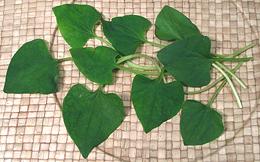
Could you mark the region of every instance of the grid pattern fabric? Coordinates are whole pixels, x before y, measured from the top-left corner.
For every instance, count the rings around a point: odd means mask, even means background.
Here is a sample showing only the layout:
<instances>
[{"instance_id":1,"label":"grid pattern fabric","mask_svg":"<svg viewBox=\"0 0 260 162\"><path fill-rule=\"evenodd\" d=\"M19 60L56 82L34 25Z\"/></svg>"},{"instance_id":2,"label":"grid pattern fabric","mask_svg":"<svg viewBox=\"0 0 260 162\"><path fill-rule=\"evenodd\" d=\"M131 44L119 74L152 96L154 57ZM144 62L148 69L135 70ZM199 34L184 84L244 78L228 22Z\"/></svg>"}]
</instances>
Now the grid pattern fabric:
<instances>
[{"instance_id":1,"label":"grid pattern fabric","mask_svg":"<svg viewBox=\"0 0 260 162\"><path fill-rule=\"evenodd\" d=\"M121 126L103 143L89 154L88 161L159 161L163 162L168 161L208 161L212 162L219 161L238 161L245 162L260 161L260 140L259 136L260 130L260 63L259 38L260 26L260 0L138 0L81 0L74 3L93 5L108 18L130 14L139 14L154 22L157 14L165 4L176 8L189 17L199 27L203 34L208 35L212 41L212 51L218 53L229 53L252 42L258 44L253 48L247 51L244 55L253 56L255 60L243 65L237 74L249 85L249 89L239 89L244 108L239 110L228 86L222 90L213 106L224 115L225 127L225 133L218 139L202 146L184 146L180 135L179 124L180 116L177 115L149 133L145 134L131 104L130 93L133 75L121 71L117 73L115 84L106 87L105 91L117 93L123 100L127 115ZM56 21L51 7L72 2L67 0L0 0L0 121L0 161L66 161L85 161L67 133L61 115L59 107L54 95L28 94L5 94L2 90L4 86L6 71L12 56L22 44L36 38L42 38L53 43L52 50L55 58L62 58L69 55L68 48L59 31L55 32L56 26ZM83 76L72 62L63 62L60 67L61 71L60 90L56 95L61 102L71 86L77 83L83 83L91 89L96 89L97 85L92 83ZM208 92L189 97L205 102L213 94L214 88ZM156 56L156 48L146 45L140 50L152 56ZM154 35L154 26L148 33L148 40L160 41ZM94 46L101 45L98 41L90 40L89 45ZM146 64L145 60L137 60L141 64ZM215 78L220 74L214 73L212 77ZM96 32L101 35L100 27Z\"/></svg>"}]
</instances>

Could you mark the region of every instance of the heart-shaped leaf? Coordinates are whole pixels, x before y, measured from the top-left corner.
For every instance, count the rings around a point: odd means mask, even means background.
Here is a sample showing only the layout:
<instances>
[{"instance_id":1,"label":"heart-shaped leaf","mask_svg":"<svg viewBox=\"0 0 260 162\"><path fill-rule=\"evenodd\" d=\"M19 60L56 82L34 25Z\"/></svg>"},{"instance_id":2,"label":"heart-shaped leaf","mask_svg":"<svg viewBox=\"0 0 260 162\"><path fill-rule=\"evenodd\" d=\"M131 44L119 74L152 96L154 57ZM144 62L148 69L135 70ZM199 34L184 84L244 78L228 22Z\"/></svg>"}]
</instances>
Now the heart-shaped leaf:
<instances>
[{"instance_id":1,"label":"heart-shaped leaf","mask_svg":"<svg viewBox=\"0 0 260 162\"><path fill-rule=\"evenodd\" d=\"M211 43L208 37L200 35L201 36L195 36L181 40L179 40L167 46L158 52L157 56L160 61L165 67L168 72L175 77L175 79L179 81L188 86L199 87L207 85L210 81L210 73L212 62L212 56L210 52Z\"/></svg>"},{"instance_id":2,"label":"heart-shaped leaf","mask_svg":"<svg viewBox=\"0 0 260 162\"><path fill-rule=\"evenodd\" d=\"M116 57L118 53L112 49L104 46L100 46L96 48L90 48L92 47L86 48L73 48L70 50L73 60L81 73L82 73L90 80L100 84L111 84L113 80L113 77L112 70L116 68Z\"/></svg>"},{"instance_id":3,"label":"heart-shaped leaf","mask_svg":"<svg viewBox=\"0 0 260 162\"><path fill-rule=\"evenodd\" d=\"M72 87L64 99L63 108L62 110L64 122L67 130L70 136L80 151L83 157L86 158L93 148L97 146L109 137L110 134L115 131L122 122L124 118L124 109L122 101L116 94L106 94L99 90L92 92L85 88L83 85L77 84Z\"/></svg>"},{"instance_id":4,"label":"heart-shaped leaf","mask_svg":"<svg viewBox=\"0 0 260 162\"><path fill-rule=\"evenodd\" d=\"M106 21L104 20L102 21L104 33L108 40L112 43L113 47L117 50L123 55L125 55L134 54L137 48L146 41L146 36L145 36L148 30L151 26L151 22L143 17L135 15L128 15L126 16L113 18L112 21Z\"/></svg>"},{"instance_id":5,"label":"heart-shaped leaf","mask_svg":"<svg viewBox=\"0 0 260 162\"><path fill-rule=\"evenodd\" d=\"M183 138L185 146L186 145L201 145L209 142L217 138L222 134L224 130L224 126L223 124L221 115L216 111L208 106L194 100L187 100L183 105L183 107L181 113L181 119L180 124L181 134Z\"/></svg>"},{"instance_id":6,"label":"heart-shaped leaf","mask_svg":"<svg viewBox=\"0 0 260 162\"><path fill-rule=\"evenodd\" d=\"M58 79L59 73L58 64L56 60L52 58L45 41L41 39L35 39L35 40L25 43L15 54L11 60L7 71L4 89L4 92L9 93L40 93L45 94L54 93L58 91Z\"/></svg>"},{"instance_id":7,"label":"heart-shaped leaf","mask_svg":"<svg viewBox=\"0 0 260 162\"><path fill-rule=\"evenodd\" d=\"M146 133L159 126L164 122L169 119L176 115L179 111L184 100L184 94L182 85L178 82L164 83L158 79L152 80L140 75L134 77L131 94L131 98L133 102L134 107L138 117Z\"/></svg>"},{"instance_id":8,"label":"heart-shaped leaf","mask_svg":"<svg viewBox=\"0 0 260 162\"><path fill-rule=\"evenodd\" d=\"M164 7L160 12L156 19L155 25L156 27L156 35L159 39L171 41L172 40L179 40L190 37L196 35L200 35L200 32L196 25L191 22L189 18L187 18L184 14L169 6L164 6Z\"/></svg>"},{"instance_id":9,"label":"heart-shaped leaf","mask_svg":"<svg viewBox=\"0 0 260 162\"><path fill-rule=\"evenodd\" d=\"M88 5L70 4L67 4L59 6L53 8L53 11L56 17L59 29L66 42L72 47L83 47L87 41L95 36L94 29L95 26L101 18L101 14L93 7Z\"/></svg>"}]
</instances>

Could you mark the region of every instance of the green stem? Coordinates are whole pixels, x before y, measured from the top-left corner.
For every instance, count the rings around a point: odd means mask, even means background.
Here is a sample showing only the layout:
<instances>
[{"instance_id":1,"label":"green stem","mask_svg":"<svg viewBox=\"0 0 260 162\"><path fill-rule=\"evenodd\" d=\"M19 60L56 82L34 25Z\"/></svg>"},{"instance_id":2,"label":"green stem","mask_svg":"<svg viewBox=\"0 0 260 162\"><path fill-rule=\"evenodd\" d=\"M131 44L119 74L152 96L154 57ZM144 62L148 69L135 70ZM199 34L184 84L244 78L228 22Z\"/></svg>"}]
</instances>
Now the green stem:
<instances>
[{"instance_id":1,"label":"green stem","mask_svg":"<svg viewBox=\"0 0 260 162\"><path fill-rule=\"evenodd\" d=\"M117 69L118 68L125 71L136 74L149 75L159 75L159 73L154 71L142 71L134 68L122 66L123 65L117 65Z\"/></svg>"},{"instance_id":2,"label":"green stem","mask_svg":"<svg viewBox=\"0 0 260 162\"><path fill-rule=\"evenodd\" d=\"M211 107L213 103L219 94L226 84L227 82L227 80L223 80L222 84L218 87L213 95L209 100L207 104L210 108Z\"/></svg>"},{"instance_id":3,"label":"green stem","mask_svg":"<svg viewBox=\"0 0 260 162\"><path fill-rule=\"evenodd\" d=\"M141 54L134 54L130 55L124 56L118 59L117 64L120 64L126 61L131 60L135 58L140 58L142 57L150 61L155 64L155 66L160 73L161 69L159 65L159 64L156 59L147 55Z\"/></svg>"},{"instance_id":4,"label":"green stem","mask_svg":"<svg viewBox=\"0 0 260 162\"><path fill-rule=\"evenodd\" d=\"M214 87L216 86L214 85L216 85L220 82L224 80L224 76L223 78L221 77L219 78L207 86L203 88L199 89L201 90L193 91L186 91L185 94L192 95L196 94L200 94L201 93L209 90Z\"/></svg>"},{"instance_id":5,"label":"green stem","mask_svg":"<svg viewBox=\"0 0 260 162\"><path fill-rule=\"evenodd\" d=\"M105 86L106 85L100 84L98 88L99 90L103 91L103 90Z\"/></svg>"},{"instance_id":6,"label":"green stem","mask_svg":"<svg viewBox=\"0 0 260 162\"><path fill-rule=\"evenodd\" d=\"M101 37L96 35L95 37L94 35L94 38L100 41L101 42L102 42L108 46L114 49L111 43L107 40Z\"/></svg>"},{"instance_id":7,"label":"green stem","mask_svg":"<svg viewBox=\"0 0 260 162\"><path fill-rule=\"evenodd\" d=\"M146 40L145 43L147 43L155 47L162 48L164 48L166 46L159 43L154 42Z\"/></svg>"},{"instance_id":8,"label":"green stem","mask_svg":"<svg viewBox=\"0 0 260 162\"><path fill-rule=\"evenodd\" d=\"M230 70L228 69L229 68L224 65L218 62L215 62L216 64L217 65L229 74L244 88L247 88L246 84L239 78Z\"/></svg>"},{"instance_id":9,"label":"green stem","mask_svg":"<svg viewBox=\"0 0 260 162\"><path fill-rule=\"evenodd\" d=\"M57 59L58 63L61 63L67 61L71 61L72 59L72 57L65 57L67 58Z\"/></svg>"},{"instance_id":10,"label":"green stem","mask_svg":"<svg viewBox=\"0 0 260 162\"><path fill-rule=\"evenodd\" d=\"M212 53L213 57L226 58L231 57L233 55L231 54L216 54Z\"/></svg>"},{"instance_id":11,"label":"green stem","mask_svg":"<svg viewBox=\"0 0 260 162\"><path fill-rule=\"evenodd\" d=\"M248 45L233 52L233 54L223 54L225 55L221 54L213 54L216 56L224 58L229 57L236 57L242 54L242 53L255 46L255 45L256 44L252 43Z\"/></svg>"},{"instance_id":12,"label":"green stem","mask_svg":"<svg viewBox=\"0 0 260 162\"><path fill-rule=\"evenodd\" d=\"M142 66L134 63L130 61L127 61L126 64L130 67L131 67L142 70L157 70L157 67L155 66L147 66L149 65Z\"/></svg>"},{"instance_id":13,"label":"green stem","mask_svg":"<svg viewBox=\"0 0 260 162\"><path fill-rule=\"evenodd\" d=\"M154 62L154 58L144 54L140 54L139 53L135 54L124 56L118 59L117 64L120 64L126 61L131 60L135 58L139 58L143 57L153 62Z\"/></svg>"},{"instance_id":14,"label":"green stem","mask_svg":"<svg viewBox=\"0 0 260 162\"><path fill-rule=\"evenodd\" d=\"M211 60L221 62L225 61L223 62L247 62L254 59L252 58L254 57L250 57L238 58L225 58L215 57Z\"/></svg>"},{"instance_id":15,"label":"green stem","mask_svg":"<svg viewBox=\"0 0 260 162\"><path fill-rule=\"evenodd\" d=\"M240 109L241 107L242 109L242 104L238 94L235 88L233 83L227 74L219 67L214 63L212 64L214 68L215 67L221 74L222 72L222 74L225 78L229 84L233 93L233 94L235 97L237 101L237 103Z\"/></svg>"},{"instance_id":16,"label":"green stem","mask_svg":"<svg viewBox=\"0 0 260 162\"><path fill-rule=\"evenodd\" d=\"M164 71L165 73L165 69L166 68L162 67L159 77L158 77L161 82L162 78L165 83L166 81L165 76L163 75L165 75Z\"/></svg>"},{"instance_id":17,"label":"green stem","mask_svg":"<svg viewBox=\"0 0 260 162\"><path fill-rule=\"evenodd\" d=\"M232 56L233 57L239 56L241 54L249 49L254 47L255 45L256 44L252 43L248 45L242 48L241 48L233 53Z\"/></svg>"},{"instance_id":18,"label":"green stem","mask_svg":"<svg viewBox=\"0 0 260 162\"><path fill-rule=\"evenodd\" d=\"M201 90L193 91L186 91L185 93L189 95L192 95L201 93L207 91L212 88L214 87L219 83L225 79L225 78L222 74L222 76L207 86L203 88L199 89ZM241 62L237 64L231 71L231 72L235 73L243 64L243 62Z\"/></svg>"}]
</instances>

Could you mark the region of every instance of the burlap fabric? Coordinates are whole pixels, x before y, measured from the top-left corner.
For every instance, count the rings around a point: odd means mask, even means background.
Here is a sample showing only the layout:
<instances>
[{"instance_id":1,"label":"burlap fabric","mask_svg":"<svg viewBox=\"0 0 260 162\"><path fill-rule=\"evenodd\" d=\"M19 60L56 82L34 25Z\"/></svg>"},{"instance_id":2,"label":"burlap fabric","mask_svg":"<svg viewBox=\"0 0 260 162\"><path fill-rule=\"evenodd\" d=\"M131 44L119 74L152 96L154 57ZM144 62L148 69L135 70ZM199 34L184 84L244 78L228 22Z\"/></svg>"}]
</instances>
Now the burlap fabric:
<instances>
[{"instance_id":1,"label":"burlap fabric","mask_svg":"<svg viewBox=\"0 0 260 162\"><path fill-rule=\"evenodd\" d=\"M219 53L229 53L252 42L257 43L256 47L247 51L245 55L252 56L256 59L244 65L237 74L247 83L250 89L239 89L244 108L239 110L228 86L222 91L214 105L224 116L226 132L217 140L203 146L189 147L184 146L179 132L179 115L168 121L148 134L144 133L130 101L130 92L133 75L123 72L117 73L115 84L104 88L109 92L115 92L122 97L127 112L127 116L122 124L98 149L94 149L88 157L88 161L201 161L242 161L260 161L259 132L260 118L260 58L259 43L260 21L260 0L254 0L178 0L92 0L87 1L76 1L75 3L93 5L108 18L130 14L139 14L154 22L156 16L163 6L167 4L180 10L197 24L201 31L212 39L212 51ZM53 6L72 2L65 0L0 0L0 90L0 161L84 161L78 150L66 132L58 104L53 95L25 94L6 94L2 92L6 71L11 58L16 51L23 43L36 38L42 38L53 43L52 49L55 58L62 58L69 55L68 47L58 31L54 37L56 21L52 11ZM71 86L77 83L86 84L91 90L98 87L83 77L72 62L63 62L61 68L60 92L56 94L61 102ZM208 92L190 97L206 102L215 90L213 89ZM145 45L142 49L143 53L155 56L158 49ZM154 35L154 26L147 35L150 40L159 41ZM89 41L90 45L96 46L101 44L97 41ZM139 60L139 64L147 64L143 60ZM214 73L213 79L220 74ZM101 34L100 28L96 31Z\"/></svg>"}]
</instances>

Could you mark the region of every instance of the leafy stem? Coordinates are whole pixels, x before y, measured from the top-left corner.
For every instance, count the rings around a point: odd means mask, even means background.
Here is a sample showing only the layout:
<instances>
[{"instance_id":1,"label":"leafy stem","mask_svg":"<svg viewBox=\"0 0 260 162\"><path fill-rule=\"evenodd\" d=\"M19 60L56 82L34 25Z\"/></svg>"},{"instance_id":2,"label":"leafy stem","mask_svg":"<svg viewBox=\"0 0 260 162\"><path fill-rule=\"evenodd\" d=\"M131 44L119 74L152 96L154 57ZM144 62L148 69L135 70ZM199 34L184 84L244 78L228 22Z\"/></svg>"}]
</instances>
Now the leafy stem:
<instances>
[{"instance_id":1,"label":"leafy stem","mask_svg":"<svg viewBox=\"0 0 260 162\"><path fill-rule=\"evenodd\" d=\"M207 91L212 88L216 86L216 85L222 81L224 81L225 77L223 75L216 80L207 86L203 88L199 89L201 90L193 91L186 91L185 93L189 95L199 94L203 92ZM234 68L230 70L233 74L234 73L243 65L243 62L241 62L237 64Z\"/></svg>"},{"instance_id":2,"label":"leafy stem","mask_svg":"<svg viewBox=\"0 0 260 162\"><path fill-rule=\"evenodd\" d=\"M233 58L238 56L249 49L254 47L255 45L256 44L252 43L248 45L247 45L244 47L237 50L232 53L234 54L223 54L225 55L221 54L214 54L215 56L224 58L229 57L233 57Z\"/></svg>"},{"instance_id":3,"label":"leafy stem","mask_svg":"<svg viewBox=\"0 0 260 162\"><path fill-rule=\"evenodd\" d=\"M118 67L123 70L130 72L132 71L133 73L138 74L145 74L149 75L150 74L155 74L152 72L146 72L142 70L154 70L156 68L160 74L161 68L160 69L159 64L156 59L151 57L147 55L141 54L134 54L132 55L124 56L120 58L117 62L117 64L120 64L126 61L127 61L127 65L130 67L118 66ZM128 61L135 58L139 58L137 57L142 57L147 59L154 63L156 65L152 66L142 66L135 64L131 62ZM114 49L114 48L111 43L107 40L103 38L96 35L95 36L94 38L104 43L110 47ZM155 45L163 47L164 46L157 43L151 42L149 42Z\"/></svg>"},{"instance_id":4,"label":"leafy stem","mask_svg":"<svg viewBox=\"0 0 260 162\"><path fill-rule=\"evenodd\" d=\"M147 65L143 66L136 64L130 61L127 61L126 64L130 67L136 68L142 70L157 70L157 67L152 65L150 66Z\"/></svg>"},{"instance_id":5,"label":"leafy stem","mask_svg":"<svg viewBox=\"0 0 260 162\"><path fill-rule=\"evenodd\" d=\"M160 74L156 71L144 71L136 68L130 67L126 67L121 65L117 65L116 67L122 70L132 73L136 74L149 75L154 75L158 76Z\"/></svg>"},{"instance_id":6,"label":"leafy stem","mask_svg":"<svg viewBox=\"0 0 260 162\"><path fill-rule=\"evenodd\" d=\"M244 88L247 88L246 84L239 78L230 70L228 69L229 68L224 65L218 62L215 62L216 64L217 65L229 74Z\"/></svg>"},{"instance_id":7,"label":"leafy stem","mask_svg":"<svg viewBox=\"0 0 260 162\"><path fill-rule=\"evenodd\" d=\"M231 58L223 57L214 57L213 59L214 61L223 62L247 62L254 59L253 58L253 57L238 58L229 57Z\"/></svg>"},{"instance_id":8,"label":"leafy stem","mask_svg":"<svg viewBox=\"0 0 260 162\"><path fill-rule=\"evenodd\" d=\"M235 97L237 101L237 103L240 109L241 107L242 109L242 104L238 94L235 87L233 83L229 77L217 64L214 63L212 64L213 66L214 67L224 76L226 80L229 84L233 94Z\"/></svg>"},{"instance_id":9,"label":"leafy stem","mask_svg":"<svg viewBox=\"0 0 260 162\"><path fill-rule=\"evenodd\" d=\"M223 55L215 54L216 57L214 58L216 64L230 75L235 78L242 87L245 88L247 87L244 82L235 75L235 72L241 67L243 63L249 61L253 59L252 57L236 58L234 58L238 56L247 50L255 46L256 45L252 43L236 51L233 52L235 53L228 55ZM222 82L220 81L226 82L221 84L212 97L209 101L209 104L210 106L217 96L219 92L225 85L227 81L224 81L225 77L223 74L222 76L207 86L196 91L186 91L185 93L190 95L197 94L204 92L214 87L219 83ZM230 70L223 64L222 64L217 61L223 61L238 62L234 69Z\"/></svg>"},{"instance_id":10,"label":"leafy stem","mask_svg":"<svg viewBox=\"0 0 260 162\"><path fill-rule=\"evenodd\" d=\"M213 95L208 101L207 105L210 107L211 107L213 103L219 94L222 89L223 89L227 82L227 80L223 80L220 86L218 87Z\"/></svg>"},{"instance_id":11,"label":"leafy stem","mask_svg":"<svg viewBox=\"0 0 260 162\"><path fill-rule=\"evenodd\" d=\"M141 74L134 77L132 85L131 98L136 113L146 133L157 127L177 114L181 111L180 122L180 131L185 145L202 145L215 139L223 133L224 127L221 115L210 107L226 84L229 83L238 105L242 109L242 104L233 81L246 88L246 85L235 73L244 63L254 58L250 57L237 58L240 54L254 46L254 44L248 45L234 52L230 55L211 54L211 40L206 36L202 35L198 28L184 14L169 6L165 6L156 17L155 24L155 35L161 41L168 41L167 47L159 42L149 41L146 35L152 24L148 19L137 15L128 15L113 18L107 21L103 19L103 15L93 7L88 5L66 4L52 8L58 24L54 31L49 51L46 41L42 39L36 39L26 43L17 51L12 59L7 71L4 92L9 93L36 93L47 94L54 93L55 100L61 105L56 94L59 90L58 79L60 74L58 64L67 61L73 61L78 70L89 80L99 85L96 90L91 90L80 84L73 85L64 98L62 108L62 115L66 129L84 158L87 158L93 148L98 146L116 130L124 120L125 116L123 100L116 94L104 92L104 87L113 83L113 71L120 69L135 74ZM71 57L55 59L51 53L55 36L58 29L70 47ZM197 94L215 87L216 91L209 100L207 105L195 100L184 100L183 85L194 87L206 86L197 91L186 91L185 94ZM144 42L159 49L155 58L141 53L135 53ZM210 84L212 66L223 75ZM89 47L86 43L92 38L103 46ZM137 58L141 58L152 65L139 65L133 61ZM104 36L95 35L96 27L100 22ZM230 69L224 62L239 62L234 69ZM164 76L172 76L176 82L167 83ZM82 21L82 17L88 19L88 21ZM116 158L112 154L106 153ZM95 117L97 113L99 117ZM36 62L30 60L37 60Z\"/></svg>"},{"instance_id":12,"label":"leafy stem","mask_svg":"<svg viewBox=\"0 0 260 162\"><path fill-rule=\"evenodd\" d=\"M61 63L67 61L72 61L72 57L67 57L65 58L57 59L58 63Z\"/></svg>"},{"instance_id":13,"label":"leafy stem","mask_svg":"<svg viewBox=\"0 0 260 162\"><path fill-rule=\"evenodd\" d=\"M165 70L163 66L160 73L160 74L158 78L159 78L159 82L160 80L161 82L162 78L165 83L166 81L164 74L165 76Z\"/></svg>"},{"instance_id":14,"label":"leafy stem","mask_svg":"<svg viewBox=\"0 0 260 162\"><path fill-rule=\"evenodd\" d=\"M99 88L97 89L102 91L104 89L105 85L103 84L101 84L97 87Z\"/></svg>"},{"instance_id":15,"label":"leafy stem","mask_svg":"<svg viewBox=\"0 0 260 162\"><path fill-rule=\"evenodd\" d=\"M217 97L221 90L223 89L227 82L227 80L224 80L224 76L222 76L222 77L217 80L219 80L220 79L224 81L221 83L221 84L216 90L212 97L209 99L208 104L210 107L214 101ZM231 70L234 74L243 64L243 62L241 62L237 64L235 68Z\"/></svg>"},{"instance_id":16,"label":"leafy stem","mask_svg":"<svg viewBox=\"0 0 260 162\"><path fill-rule=\"evenodd\" d=\"M124 56L118 59L117 64L123 63L123 62L134 59L135 58L142 58L142 57L147 59L153 62L156 60L154 60L155 58L149 56L144 54L136 53L138 54L135 54Z\"/></svg>"},{"instance_id":17,"label":"leafy stem","mask_svg":"<svg viewBox=\"0 0 260 162\"><path fill-rule=\"evenodd\" d=\"M94 38L100 41L101 42L102 42L108 46L114 49L114 48L110 42L104 38L103 38L99 36L95 35Z\"/></svg>"},{"instance_id":18,"label":"leafy stem","mask_svg":"<svg viewBox=\"0 0 260 162\"><path fill-rule=\"evenodd\" d=\"M131 60L135 58L142 58L142 57L152 62L153 64L154 62L154 67L150 69L147 70L153 70L154 68L155 67L158 71L159 73L161 70L161 69L159 65L159 62L154 58L150 56L142 54L132 54L134 55L130 55L124 56L118 59L117 64L120 64L127 61Z\"/></svg>"},{"instance_id":19,"label":"leafy stem","mask_svg":"<svg viewBox=\"0 0 260 162\"><path fill-rule=\"evenodd\" d=\"M193 91L186 91L185 94L190 95L200 94L201 93L209 90L214 87L220 82L224 80L224 77L223 76L219 78L207 86L204 86L206 87L199 89L201 90Z\"/></svg>"},{"instance_id":20,"label":"leafy stem","mask_svg":"<svg viewBox=\"0 0 260 162\"><path fill-rule=\"evenodd\" d=\"M146 40L145 43L147 43L155 47L162 48L166 47L165 46L165 45L158 43Z\"/></svg>"},{"instance_id":21,"label":"leafy stem","mask_svg":"<svg viewBox=\"0 0 260 162\"><path fill-rule=\"evenodd\" d=\"M241 48L233 53L232 57L234 57L238 56L249 49L254 47L255 45L256 44L252 43L248 45L242 48Z\"/></svg>"}]
</instances>

